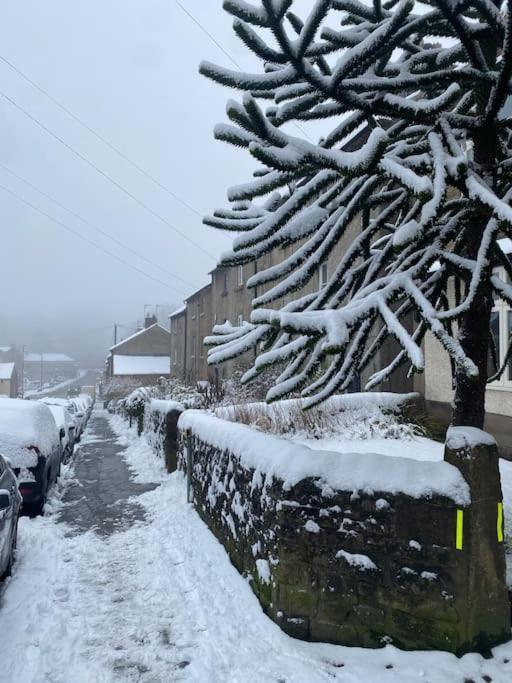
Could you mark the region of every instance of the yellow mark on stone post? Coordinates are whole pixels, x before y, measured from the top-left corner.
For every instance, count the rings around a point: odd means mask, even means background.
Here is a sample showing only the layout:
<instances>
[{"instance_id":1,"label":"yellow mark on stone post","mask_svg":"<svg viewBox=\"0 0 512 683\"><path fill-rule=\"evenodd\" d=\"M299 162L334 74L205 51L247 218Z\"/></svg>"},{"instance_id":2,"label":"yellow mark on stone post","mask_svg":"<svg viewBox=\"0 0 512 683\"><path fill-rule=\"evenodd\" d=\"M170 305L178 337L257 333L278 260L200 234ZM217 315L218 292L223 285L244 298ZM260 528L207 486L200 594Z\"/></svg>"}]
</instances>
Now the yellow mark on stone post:
<instances>
[{"instance_id":1,"label":"yellow mark on stone post","mask_svg":"<svg viewBox=\"0 0 512 683\"><path fill-rule=\"evenodd\" d=\"M503 502L498 502L497 507L497 534L498 542L501 543L504 541L503 524Z\"/></svg>"},{"instance_id":2,"label":"yellow mark on stone post","mask_svg":"<svg viewBox=\"0 0 512 683\"><path fill-rule=\"evenodd\" d=\"M464 511L461 509L457 509L456 522L456 550L463 550L463 533L464 515Z\"/></svg>"}]
</instances>

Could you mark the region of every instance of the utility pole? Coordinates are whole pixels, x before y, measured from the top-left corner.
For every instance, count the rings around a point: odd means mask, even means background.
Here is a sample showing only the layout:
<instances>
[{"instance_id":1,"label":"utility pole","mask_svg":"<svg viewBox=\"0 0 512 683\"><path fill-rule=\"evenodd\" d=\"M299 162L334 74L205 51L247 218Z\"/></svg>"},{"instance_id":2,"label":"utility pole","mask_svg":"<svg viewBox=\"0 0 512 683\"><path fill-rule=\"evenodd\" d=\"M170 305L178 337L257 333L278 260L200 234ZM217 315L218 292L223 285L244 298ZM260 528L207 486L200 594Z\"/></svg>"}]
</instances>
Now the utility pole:
<instances>
[{"instance_id":1,"label":"utility pole","mask_svg":"<svg viewBox=\"0 0 512 683\"><path fill-rule=\"evenodd\" d=\"M25 360L25 345L22 346L21 365L21 397L23 400L24 396L24 382Z\"/></svg>"}]
</instances>

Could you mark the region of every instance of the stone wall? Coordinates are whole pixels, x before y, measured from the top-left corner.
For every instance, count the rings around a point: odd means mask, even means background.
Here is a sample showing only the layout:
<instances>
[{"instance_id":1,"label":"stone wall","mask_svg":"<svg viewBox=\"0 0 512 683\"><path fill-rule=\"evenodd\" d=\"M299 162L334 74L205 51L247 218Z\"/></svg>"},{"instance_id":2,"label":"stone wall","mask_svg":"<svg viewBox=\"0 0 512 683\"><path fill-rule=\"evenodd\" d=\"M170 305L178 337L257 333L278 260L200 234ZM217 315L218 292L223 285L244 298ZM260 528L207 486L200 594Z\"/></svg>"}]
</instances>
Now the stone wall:
<instances>
[{"instance_id":1,"label":"stone wall","mask_svg":"<svg viewBox=\"0 0 512 683\"><path fill-rule=\"evenodd\" d=\"M334 490L314 477L307 477L292 485L255 467L249 467L230 449L213 445L188 427L188 440L192 447L191 485L195 506L199 514L226 549L232 562L242 575L247 577L265 612L289 634L302 639L356 646L377 647L389 642L406 649L439 649L459 653L487 648L510 637L510 613L504 581L502 590L488 596L488 612L484 632L478 631L479 604L473 608L471 595L468 591L469 562L474 563L471 575L479 568L474 545L465 537L457 538L457 519L467 520L470 509L444 495L414 498L408 495L386 491ZM178 466L186 470L186 439L182 439ZM488 571L490 585L502 587L499 574ZM498 604L498 616L494 612L495 600Z\"/></svg>"},{"instance_id":2,"label":"stone wall","mask_svg":"<svg viewBox=\"0 0 512 683\"><path fill-rule=\"evenodd\" d=\"M149 444L158 456L163 458L168 472L173 473L177 468L178 430L177 426L179 418L185 408L181 404L174 401L153 399L147 402L144 414L144 433Z\"/></svg>"}]
</instances>

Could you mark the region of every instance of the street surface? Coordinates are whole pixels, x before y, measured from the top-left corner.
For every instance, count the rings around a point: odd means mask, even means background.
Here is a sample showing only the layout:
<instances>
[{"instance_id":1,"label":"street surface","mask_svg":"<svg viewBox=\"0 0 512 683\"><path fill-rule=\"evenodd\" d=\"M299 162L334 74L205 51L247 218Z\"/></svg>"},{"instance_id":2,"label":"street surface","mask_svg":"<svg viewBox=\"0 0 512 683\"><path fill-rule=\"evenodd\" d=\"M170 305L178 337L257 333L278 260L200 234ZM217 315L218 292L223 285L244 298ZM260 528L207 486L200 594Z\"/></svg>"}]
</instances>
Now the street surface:
<instances>
[{"instance_id":1,"label":"street surface","mask_svg":"<svg viewBox=\"0 0 512 683\"><path fill-rule=\"evenodd\" d=\"M140 505L134 502L130 502L130 498L155 488L155 485L143 485L134 482L126 462L121 456L124 448L117 443L117 437L110 427L107 418L102 415L95 415L86 437L84 446L80 447L74 470L77 482L67 489L63 500L65 505L59 516L60 520L66 522L82 532L93 530L103 535L108 535L116 531L129 528L135 521L144 519L144 512Z\"/></svg>"}]
</instances>

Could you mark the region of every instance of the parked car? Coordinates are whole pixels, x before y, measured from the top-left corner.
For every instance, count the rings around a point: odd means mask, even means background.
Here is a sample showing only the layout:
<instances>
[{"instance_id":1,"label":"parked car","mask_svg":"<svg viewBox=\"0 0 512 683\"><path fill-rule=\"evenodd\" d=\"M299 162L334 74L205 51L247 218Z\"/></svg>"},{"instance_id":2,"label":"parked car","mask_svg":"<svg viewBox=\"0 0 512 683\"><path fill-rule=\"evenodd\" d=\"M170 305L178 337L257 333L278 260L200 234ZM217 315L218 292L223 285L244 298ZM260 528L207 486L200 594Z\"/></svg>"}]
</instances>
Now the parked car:
<instances>
[{"instance_id":1,"label":"parked car","mask_svg":"<svg viewBox=\"0 0 512 683\"><path fill-rule=\"evenodd\" d=\"M10 461L18 482L19 490L23 498L23 508L31 514L42 514L50 490L60 474L61 460L61 448L58 430L53 416L48 406L38 401L27 401L18 399L0 398L0 450Z\"/></svg>"},{"instance_id":2,"label":"parked car","mask_svg":"<svg viewBox=\"0 0 512 683\"><path fill-rule=\"evenodd\" d=\"M71 417L67 409L60 405L54 405L47 402L48 407L52 413L58 428L62 454L62 461L66 463L71 459L75 441L75 422Z\"/></svg>"},{"instance_id":3,"label":"parked car","mask_svg":"<svg viewBox=\"0 0 512 683\"><path fill-rule=\"evenodd\" d=\"M66 412L66 419L69 423L70 440L73 446L79 440L81 425L81 418L78 418L76 414L76 408L69 400L55 397L46 397L39 399L39 400L49 406L61 406Z\"/></svg>"},{"instance_id":4,"label":"parked car","mask_svg":"<svg viewBox=\"0 0 512 683\"><path fill-rule=\"evenodd\" d=\"M79 398L83 399L87 407L87 411L90 419L93 410L94 404L94 400L93 396L88 393L83 393L81 394L80 394Z\"/></svg>"},{"instance_id":5,"label":"parked car","mask_svg":"<svg viewBox=\"0 0 512 683\"><path fill-rule=\"evenodd\" d=\"M84 431L87 424L88 418L87 406L84 401L78 397L70 399L70 403L72 407L73 413L77 421L77 425L78 435L77 439L78 441Z\"/></svg>"},{"instance_id":6,"label":"parked car","mask_svg":"<svg viewBox=\"0 0 512 683\"><path fill-rule=\"evenodd\" d=\"M22 498L19 492L16 477L7 459L0 455L0 582L10 575L14 561L17 541L17 537L18 519L22 502Z\"/></svg>"}]
</instances>

